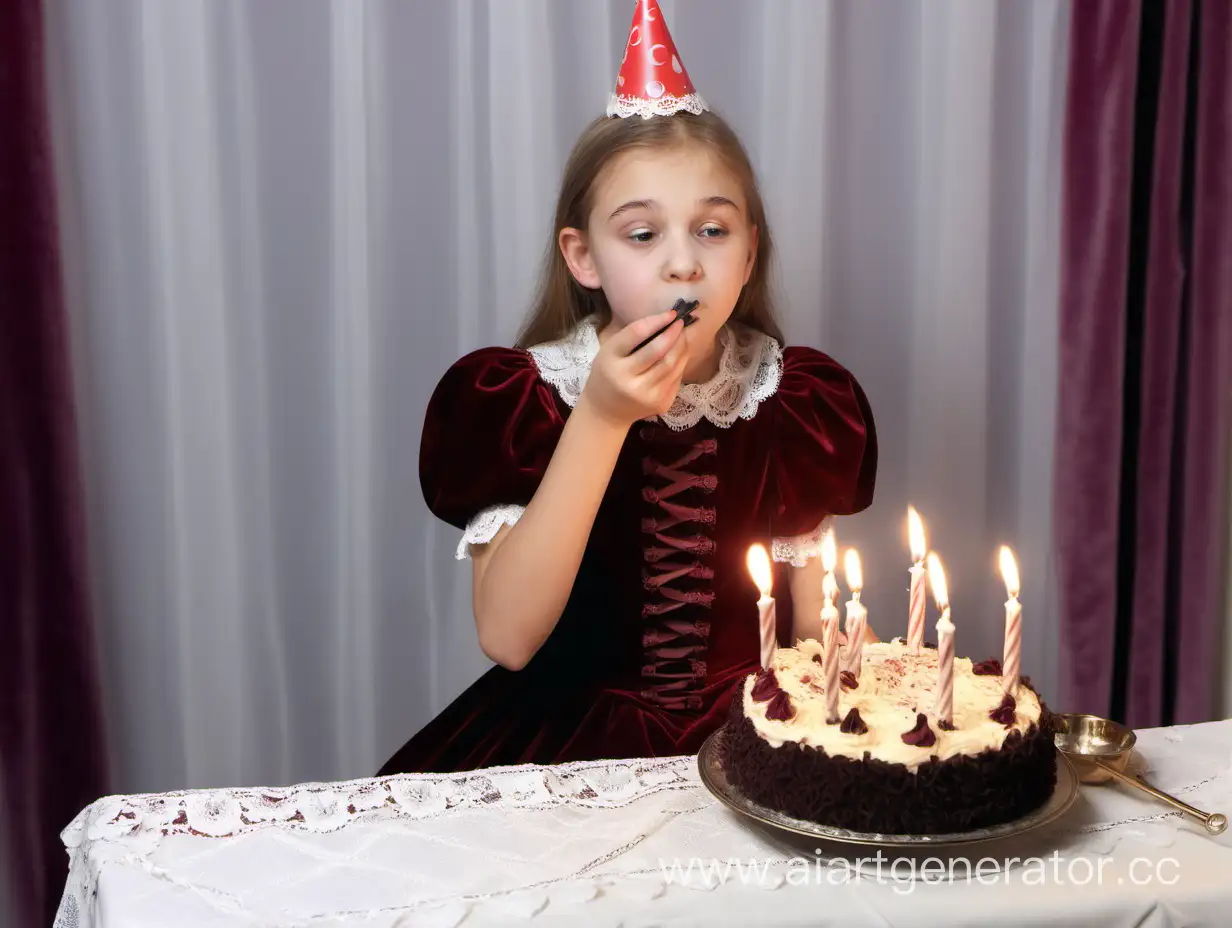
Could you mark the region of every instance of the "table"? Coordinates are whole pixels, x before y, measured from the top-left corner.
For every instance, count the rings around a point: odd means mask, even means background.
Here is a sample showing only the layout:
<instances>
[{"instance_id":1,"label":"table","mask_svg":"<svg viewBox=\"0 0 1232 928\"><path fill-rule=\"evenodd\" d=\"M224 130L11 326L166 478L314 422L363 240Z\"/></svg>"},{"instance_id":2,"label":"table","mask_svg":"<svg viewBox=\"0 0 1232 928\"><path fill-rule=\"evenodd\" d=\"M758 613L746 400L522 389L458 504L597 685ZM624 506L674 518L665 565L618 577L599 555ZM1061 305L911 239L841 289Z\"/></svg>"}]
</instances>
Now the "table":
<instances>
[{"instance_id":1,"label":"table","mask_svg":"<svg viewBox=\"0 0 1232 928\"><path fill-rule=\"evenodd\" d=\"M62 834L71 865L55 928L134 928L138 926L393 926L726 925L1033 926L1187 926L1232 924L1232 831L1213 839L1143 794L1114 785L1084 787L1075 807L1052 829L982 846L968 859L912 856L855 862L876 851L839 845L822 848L758 829L713 799L698 780L695 756L498 768L453 775L414 775L266 789L228 789L107 797L86 807ZM1139 732L1137 763L1158 786L1207 811L1232 812L1232 720Z\"/></svg>"}]
</instances>

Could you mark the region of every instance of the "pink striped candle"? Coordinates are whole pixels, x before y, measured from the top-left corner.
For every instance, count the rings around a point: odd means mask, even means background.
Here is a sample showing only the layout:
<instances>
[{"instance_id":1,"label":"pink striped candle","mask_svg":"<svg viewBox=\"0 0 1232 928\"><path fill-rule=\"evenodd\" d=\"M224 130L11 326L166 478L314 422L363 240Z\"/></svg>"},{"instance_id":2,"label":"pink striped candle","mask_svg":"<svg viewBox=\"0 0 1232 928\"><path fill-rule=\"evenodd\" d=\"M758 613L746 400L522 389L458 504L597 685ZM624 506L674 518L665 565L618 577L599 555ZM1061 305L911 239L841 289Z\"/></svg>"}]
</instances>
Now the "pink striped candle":
<instances>
[{"instance_id":1,"label":"pink striped candle","mask_svg":"<svg viewBox=\"0 0 1232 928\"><path fill-rule=\"evenodd\" d=\"M777 647L776 614L775 600L771 596L771 568L770 561L764 546L755 543L749 550L747 557L747 566L761 595L757 603L759 614L759 636L761 665L764 670L769 668Z\"/></svg>"},{"instance_id":2,"label":"pink striped candle","mask_svg":"<svg viewBox=\"0 0 1232 928\"><path fill-rule=\"evenodd\" d=\"M914 563L910 570L910 596L907 644L913 653L918 654L922 646L925 622L926 602L924 558L927 550L923 522L914 507L909 506L908 511L909 536L911 552Z\"/></svg>"},{"instance_id":3,"label":"pink striped candle","mask_svg":"<svg viewBox=\"0 0 1232 928\"><path fill-rule=\"evenodd\" d=\"M927 560L930 584L937 607L942 613L937 623L939 672L937 690L936 713L939 724L943 726L952 724L954 643L955 627L951 620L945 574L939 559L935 553L930 553Z\"/></svg>"},{"instance_id":4,"label":"pink striped candle","mask_svg":"<svg viewBox=\"0 0 1232 928\"><path fill-rule=\"evenodd\" d=\"M1005 604L1005 632L1002 667L1002 682L1004 690L1007 694L1016 698L1020 675L1021 645L1021 627L1022 607L1018 599L1020 588L1019 575L1015 557L1009 546L1001 546L1000 551L1000 568L1007 590L1008 599Z\"/></svg>"},{"instance_id":5,"label":"pink striped candle","mask_svg":"<svg viewBox=\"0 0 1232 928\"><path fill-rule=\"evenodd\" d=\"M846 606L847 663L846 668L859 680L862 666L862 657L867 619L867 611L860 601L862 585L862 573L859 555L855 549L848 549L845 555L845 570L847 583L852 595Z\"/></svg>"},{"instance_id":6,"label":"pink striped candle","mask_svg":"<svg viewBox=\"0 0 1232 928\"><path fill-rule=\"evenodd\" d=\"M835 602L838 592L838 588L832 572L827 572L823 582L823 589L825 600L821 613L823 629L823 671L828 723L836 724L840 721L838 709L840 691L839 640L839 612Z\"/></svg>"}]
</instances>

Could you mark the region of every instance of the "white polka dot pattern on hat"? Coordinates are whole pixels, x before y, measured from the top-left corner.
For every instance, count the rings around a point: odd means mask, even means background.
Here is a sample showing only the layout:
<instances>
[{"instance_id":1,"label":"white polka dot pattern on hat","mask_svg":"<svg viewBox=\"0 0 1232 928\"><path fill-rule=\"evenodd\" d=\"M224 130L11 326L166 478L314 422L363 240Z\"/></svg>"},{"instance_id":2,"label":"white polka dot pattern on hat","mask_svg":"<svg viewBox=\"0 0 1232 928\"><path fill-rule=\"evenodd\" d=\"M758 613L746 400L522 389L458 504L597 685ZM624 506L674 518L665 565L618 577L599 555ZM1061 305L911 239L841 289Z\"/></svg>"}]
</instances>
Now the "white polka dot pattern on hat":
<instances>
[{"instance_id":1,"label":"white polka dot pattern on hat","mask_svg":"<svg viewBox=\"0 0 1232 928\"><path fill-rule=\"evenodd\" d=\"M668 116L681 111L699 114L709 109L696 91L681 61L659 6L659 0L636 0L633 20L628 36L614 90L610 97L607 112L609 116Z\"/></svg>"}]
</instances>

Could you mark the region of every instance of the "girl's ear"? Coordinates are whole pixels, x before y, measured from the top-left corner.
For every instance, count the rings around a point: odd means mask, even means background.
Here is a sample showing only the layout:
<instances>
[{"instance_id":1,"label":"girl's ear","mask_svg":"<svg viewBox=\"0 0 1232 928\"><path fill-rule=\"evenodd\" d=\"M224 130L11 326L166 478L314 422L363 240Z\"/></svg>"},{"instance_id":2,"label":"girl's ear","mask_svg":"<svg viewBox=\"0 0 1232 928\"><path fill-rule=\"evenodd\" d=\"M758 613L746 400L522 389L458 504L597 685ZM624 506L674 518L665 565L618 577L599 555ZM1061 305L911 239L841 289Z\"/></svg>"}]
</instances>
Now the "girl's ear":
<instances>
[{"instance_id":1,"label":"girl's ear","mask_svg":"<svg viewBox=\"0 0 1232 928\"><path fill-rule=\"evenodd\" d=\"M755 263L759 238L759 228L755 225L751 227L749 250L746 262L746 268L743 283L747 284L753 271Z\"/></svg>"},{"instance_id":2,"label":"girl's ear","mask_svg":"<svg viewBox=\"0 0 1232 928\"><path fill-rule=\"evenodd\" d=\"M583 287L589 289L600 289L599 277L585 233L577 228L566 227L561 229L558 236L558 246L569 270L576 281Z\"/></svg>"}]
</instances>

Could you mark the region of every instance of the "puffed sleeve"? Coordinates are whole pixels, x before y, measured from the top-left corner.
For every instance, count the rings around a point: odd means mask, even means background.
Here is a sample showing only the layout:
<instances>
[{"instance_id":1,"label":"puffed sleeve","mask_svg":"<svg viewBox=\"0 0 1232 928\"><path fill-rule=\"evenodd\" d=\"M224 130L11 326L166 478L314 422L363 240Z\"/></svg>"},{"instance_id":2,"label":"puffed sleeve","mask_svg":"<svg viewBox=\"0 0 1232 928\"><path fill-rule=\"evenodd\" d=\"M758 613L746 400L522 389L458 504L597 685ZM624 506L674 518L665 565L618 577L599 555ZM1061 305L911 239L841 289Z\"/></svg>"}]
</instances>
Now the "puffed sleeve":
<instances>
[{"instance_id":1,"label":"puffed sleeve","mask_svg":"<svg viewBox=\"0 0 1232 928\"><path fill-rule=\"evenodd\" d=\"M877 464L877 440L871 408L865 394L853 375L828 356L812 348L793 346L784 350L782 378L771 404L774 453L770 465L773 506L770 516L773 559L800 565L819 552L820 535L829 516L856 513L871 505Z\"/></svg>"},{"instance_id":2,"label":"puffed sleeve","mask_svg":"<svg viewBox=\"0 0 1232 928\"><path fill-rule=\"evenodd\" d=\"M428 404L420 448L420 483L428 508L439 518L465 531L456 553L459 559L466 557L468 545L489 542L503 524L515 524L537 489L561 435L565 419L553 388L542 379L530 355L521 349L487 348L475 351L453 364L440 380Z\"/></svg>"}]
</instances>

